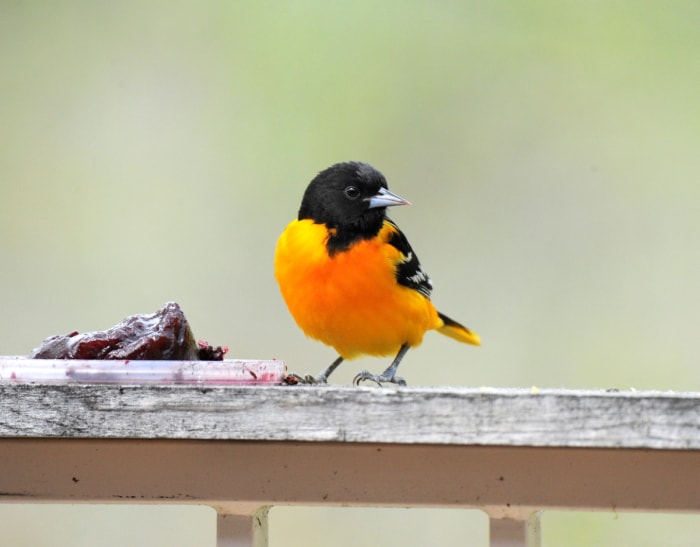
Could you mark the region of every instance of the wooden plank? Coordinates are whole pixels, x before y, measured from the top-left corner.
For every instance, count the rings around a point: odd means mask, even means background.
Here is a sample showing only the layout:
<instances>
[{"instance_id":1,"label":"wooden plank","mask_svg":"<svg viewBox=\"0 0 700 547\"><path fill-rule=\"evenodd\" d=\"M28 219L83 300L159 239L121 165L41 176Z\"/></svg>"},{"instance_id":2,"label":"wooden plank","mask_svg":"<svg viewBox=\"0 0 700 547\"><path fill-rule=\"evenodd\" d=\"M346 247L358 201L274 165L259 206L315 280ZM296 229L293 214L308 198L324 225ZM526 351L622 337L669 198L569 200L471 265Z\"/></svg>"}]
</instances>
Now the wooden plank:
<instances>
[{"instance_id":1,"label":"wooden plank","mask_svg":"<svg viewBox=\"0 0 700 547\"><path fill-rule=\"evenodd\" d=\"M0 383L0 436L15 437L120 438L153 439L208 439L366 443L370 442L502 446L682 449L700 449L700 393L546 390L443 388L310 387L294 386L265 387L149 385L43 385Z\"/></svg>"},{"instance_id":2,"label":"wooden plank","mask_svg":"<svg viewBox=\"0 0 700 547\"><path fill-rule=\"evenodd\" d=\"M484 447L447 445L220 441L89 439L55 439L0 439L0 461L4 462L0 480L0 501L9 502L208 504L222 514L251 515L262 506L293 505L480 508L488 513L491 519L526 521L536 510L561 509L664 511L700 511L700 451L676 450L504 447ZM521 528L521 535L531 531Z\"/></svg>"}]
</instances>

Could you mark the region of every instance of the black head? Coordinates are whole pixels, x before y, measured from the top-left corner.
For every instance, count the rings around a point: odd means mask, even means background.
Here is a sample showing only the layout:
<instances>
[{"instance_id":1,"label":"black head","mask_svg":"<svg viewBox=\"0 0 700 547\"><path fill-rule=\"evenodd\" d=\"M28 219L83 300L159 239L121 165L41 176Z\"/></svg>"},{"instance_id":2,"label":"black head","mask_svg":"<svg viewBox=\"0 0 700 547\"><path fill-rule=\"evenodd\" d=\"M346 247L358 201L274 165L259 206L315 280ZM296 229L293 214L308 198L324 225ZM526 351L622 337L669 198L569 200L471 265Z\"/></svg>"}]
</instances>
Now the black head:
<instances>
[{"instance_id":1,"label":"black head","mask_svg":"<svg viewBox=\"0 0 700 547\"><path fill-rule=\"evenodd\" d=\"M360 162L345 162L336 164L320 172L310 183L305 192L299 212L298 219L310 219L317 223L326 225L332 232L333 245L329 242L329 251L332 245L336 251L346 248L354 241L361 238L371 238L381 230L387 206L410 204L406 200L388 191L385 177L371 165Z\"/></svg>"}]
</instances>

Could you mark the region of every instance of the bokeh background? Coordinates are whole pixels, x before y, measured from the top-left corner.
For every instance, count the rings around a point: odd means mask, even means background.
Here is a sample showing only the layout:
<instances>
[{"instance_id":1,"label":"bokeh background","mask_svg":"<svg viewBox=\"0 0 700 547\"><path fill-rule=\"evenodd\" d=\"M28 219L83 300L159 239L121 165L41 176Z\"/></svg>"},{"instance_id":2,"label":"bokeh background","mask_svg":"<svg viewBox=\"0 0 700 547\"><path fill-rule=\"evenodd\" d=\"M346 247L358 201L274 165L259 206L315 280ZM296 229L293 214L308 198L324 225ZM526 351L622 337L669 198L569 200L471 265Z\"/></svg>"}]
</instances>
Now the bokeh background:
<instances>
[{"instance_id":1,"label":"bokeh background","mask_svg":"<svg viewBox=\"0 0 700 547\"><path fill-rule=\"evenodd\" d=\"M698 350L700 311L700 3L688 1L365 2L25 2L1 0L0 9L0 354L27 354L47 335L107 328L132 313L152 312L171 299L181 304L198 337L231 347L229 357L282 359L298 372L317 372L335 357L332 350L303 337L287 313L273 278L272 257L277 235L296 214L303 189L316 172L339 160L367 160L385 173L392 189L415 204L389 211L408 236L435 284L434 303L482 335L483 348L466 347L433 333L405 359L400 372L413 385L510 386L684 390L700 390ZM18 546L214 545L214 512L202 507L0 506L2 544ZM486 517L476 510L275 508L271 516L272 546L486 545ZM700 516L550 513L544 516L544 546L695 546L700 536ZM345 363L332 380L346 384L361 367L382 371L387 359Z\"/></svg>"}]
</instances>

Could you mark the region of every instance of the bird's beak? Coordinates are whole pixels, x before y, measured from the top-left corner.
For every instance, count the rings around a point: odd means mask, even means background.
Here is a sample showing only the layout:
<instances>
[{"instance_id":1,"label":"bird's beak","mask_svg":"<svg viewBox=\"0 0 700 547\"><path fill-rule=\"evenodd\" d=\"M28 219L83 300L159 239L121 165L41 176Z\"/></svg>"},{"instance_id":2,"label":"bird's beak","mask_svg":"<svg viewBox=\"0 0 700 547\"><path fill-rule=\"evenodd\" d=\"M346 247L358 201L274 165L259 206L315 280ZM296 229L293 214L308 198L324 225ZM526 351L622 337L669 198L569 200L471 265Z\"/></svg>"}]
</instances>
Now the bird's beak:
<instances>
[{"instance_id":1,"label":"bird's beak","mask_svg":"<svg viewBox=\"0 0 700 547\"><path fill-rule=\"evenodd\" d=\"M385 188L380 188L376 195L366 199L369 201L369 208L385 207L401 205L410 205L410 202L391 192Z\"/></svg>"}]
</instances>

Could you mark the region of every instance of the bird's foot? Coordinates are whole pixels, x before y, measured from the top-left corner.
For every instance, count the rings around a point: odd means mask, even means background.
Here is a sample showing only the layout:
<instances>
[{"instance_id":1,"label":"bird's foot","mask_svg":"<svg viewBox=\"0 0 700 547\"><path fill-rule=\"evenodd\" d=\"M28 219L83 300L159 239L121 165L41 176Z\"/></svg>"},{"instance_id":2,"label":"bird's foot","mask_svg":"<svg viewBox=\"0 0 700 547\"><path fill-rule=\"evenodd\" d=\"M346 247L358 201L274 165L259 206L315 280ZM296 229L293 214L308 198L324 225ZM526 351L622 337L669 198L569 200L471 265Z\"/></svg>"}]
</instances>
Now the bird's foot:
<instances>
[{"instance_id":1,"label":"bird's foot","mask_svg":"<svg viewBox=\"0 0 700 547\"><path fill-rule=\"evenodd\" d=\"M288 385L296 385L300 384L305 385L327 385L327 380L329 376L342 362L343 358L339 356L333 363L316 376L308 374L302 377L302 376L295 373L290 373L287 377L285 381Z\"/></svg>"},{"instance_id":2,"label":"bird's foot","mask_svg":"<svg viewBox=\"0 0 700 547\"><path fill-rule=\"evenodd\" d=\"M354 377L353 382L354 386L359 386L361 382L368 380L374 382L379 386L385 383L392 383L401 386L407 386L406 381L401 377L389 373L394 371L386 371L380 375L373 374L366 370L363 370Z\"/></svg>"},{"instance_id":3,"label":"bird's foot","mask_svg":"<svg viewBox=\"0 0 700 547\"><path fill-rule=\"evenodd\" d=\"M298 374L294 373L289 373L285 379L285 383L289 385L327 385L327 376L320 374L318 376L314 376L309 374L302 376Z\"/></svg>"}]
</instances>

